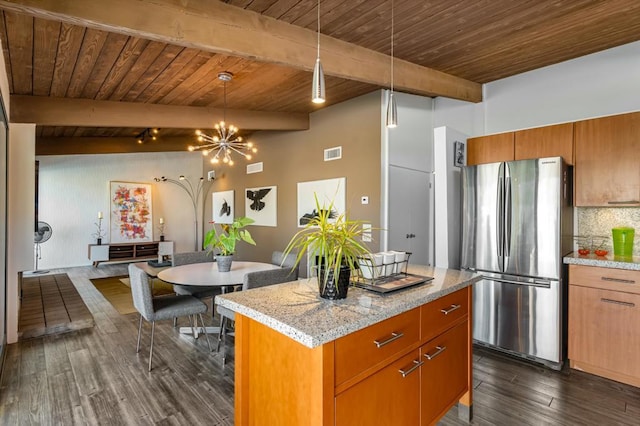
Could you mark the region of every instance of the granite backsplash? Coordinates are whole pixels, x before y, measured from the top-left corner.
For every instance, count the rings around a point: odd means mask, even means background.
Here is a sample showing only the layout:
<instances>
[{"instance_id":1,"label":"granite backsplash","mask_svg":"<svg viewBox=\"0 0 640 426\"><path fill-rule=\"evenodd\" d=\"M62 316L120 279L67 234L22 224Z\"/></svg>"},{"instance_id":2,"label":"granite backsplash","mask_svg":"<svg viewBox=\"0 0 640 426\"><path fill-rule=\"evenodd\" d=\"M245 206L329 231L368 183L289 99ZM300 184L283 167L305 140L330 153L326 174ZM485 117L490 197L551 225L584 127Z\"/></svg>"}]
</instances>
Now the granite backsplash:
<instances>
[{"instance_id":1,"label":"granite backsplash","mask_svg":"<svg viewBox=\"0 0 640 426\"><path fill-rule=\"evenodd\" d=\"M624 226L635 228L634 248L633 252L634 256L640 256L640 208L589 208L581 207L577 209L578 235L585 236L607 236L608 238L605 244L606 249L611 253L613 251L612 242L612 234L611 229L615 227Z\"/></svg>"}]
</instances>

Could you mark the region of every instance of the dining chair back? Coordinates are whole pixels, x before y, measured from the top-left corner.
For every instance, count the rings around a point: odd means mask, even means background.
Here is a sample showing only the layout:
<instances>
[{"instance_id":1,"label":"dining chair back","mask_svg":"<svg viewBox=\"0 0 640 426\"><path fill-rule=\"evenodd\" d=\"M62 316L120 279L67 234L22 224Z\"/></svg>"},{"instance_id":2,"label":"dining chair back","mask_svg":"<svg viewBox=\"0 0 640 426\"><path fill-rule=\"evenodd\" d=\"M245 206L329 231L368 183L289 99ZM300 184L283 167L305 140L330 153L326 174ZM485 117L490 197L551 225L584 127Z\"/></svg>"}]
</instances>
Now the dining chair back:
<instances>
[{"instance_id":1,"label":"dining chair back","mask_svg":"<svg viewBox=\"0 0 640 426\"><path fill-rule=\"evenodd\" d=\"M298 279L299 273L299 265L296 265L296 255L292 253L286 255L280 251L273 251L272 256L271 263L282 267L286 269L290 272L290 281Z\"/></svg>"},{"instance_id":2,"label":"dining chair back","mask_svg":"<svg viewBox=\"0 0 640 426\"><path fill-rule=\"evenodd\" d=\"M213 254L212 252L202 251L196 251L192 252L174 253L172 257L172 267L188 264L210 262L214 261Z\"/></svg>"},{"instance_id":3,"label":"dining chair back","mask_svg":"<svg viewBox=\"0 0 640 426\"><path fill-rule=\"evenodd\" d=\"M210 352L211 348L201 313L207 312L207 305L193 296L186 295L166 296L154 298L151 289L148 276L145 271L139 268L134 263L128 266L132 297L134 306L140 315L136 351L138 354L140 347L140 341L143 318L151 323L151 338L148 370L151 371L152 367L152 363L154 340L155 322L159 320L168 319L184 316L195 316L199 317Z\"/></svg>"},{"instance_id":4,"label":"dining chair back","mask_svg":"<svg viewBox=\"0 0 640 426\"><path fill-rule=\"evenodd\" d=\"M172 257L172 267L189 264L210 262L214 262L213 254L212 252L202 251L195 251L191 252L175 253ZM190 295L200 299L213 298L221 292L221 288L213 286L198 286L174 285L173 287L176 294L181 295ZM177 326L177 321L174 321L174 326Z\"/></svg>"},{"instance_id":5,"label":"dining chair back","mask_svg":"<svg viewBox=\"0 0 640 426\"><path fill-rule=\"evenodd\" d=\"M282 268L248 273L244 276L242 290L244 291L257 288L291 281L297 279L297 273L294 279L290 268ZM235 315L233 311L220 305L216 304L216 309L220 316L220 330L218 336L218 341L216 350L220 353L220 346L224 339L224 345L222 349L222 365L224 366L226 358L226 340L228 325L229 321L234 321Z\"/></svg>"}]
</instances>

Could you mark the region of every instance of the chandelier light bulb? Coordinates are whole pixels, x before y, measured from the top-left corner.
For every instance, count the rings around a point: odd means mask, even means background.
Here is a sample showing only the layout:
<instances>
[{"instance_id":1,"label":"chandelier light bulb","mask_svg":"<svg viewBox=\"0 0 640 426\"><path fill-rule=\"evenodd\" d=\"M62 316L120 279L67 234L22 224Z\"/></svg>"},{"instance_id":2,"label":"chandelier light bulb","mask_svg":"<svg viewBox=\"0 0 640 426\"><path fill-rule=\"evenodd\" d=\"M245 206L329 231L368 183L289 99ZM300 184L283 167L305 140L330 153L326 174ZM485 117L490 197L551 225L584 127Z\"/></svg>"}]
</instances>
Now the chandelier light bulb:
<instances>
[{"instance_id":1,"label":"chandelier light bulb","mask_svg":"<svg viewBox=\"0 0 640 426\"><path fill-rule=\"evenodd\" d=\"M188 146L188 151L193 152L195 149L195 147L191 145Z\"/></svg>"},{"instance_id":2,"label":"chandelier light bulb","mask_svg":"<svg viewBox=\"0 0 640 426\"><path fill-rule=\"evenodd\" d=\"M238 142L242 142L243 140L243 138L241 137L239 137L237 138Z\"/></svg>"},{"instance_id":3,"label":"chandelier light bulb","mask_svg":"<svg viewBox=\"0 0 640 426\"><path fill-rule=\"evenodd\" d=\"M246 154L246 159L249 160L253 159L252 158L252 155L248 154L247 156Z\"/></svg>"},{"instance_id":4,"label":"chandelier light bulb","mask_svg":"<svg viewBox=\"0 0 640 426\"><path fill-rule=\"evenodd\" d=\"M200 131L202 130L197 129L199 130L195 130L195 134L198 136L200 136L202 132Z\"/></svg>"}]
</instances>

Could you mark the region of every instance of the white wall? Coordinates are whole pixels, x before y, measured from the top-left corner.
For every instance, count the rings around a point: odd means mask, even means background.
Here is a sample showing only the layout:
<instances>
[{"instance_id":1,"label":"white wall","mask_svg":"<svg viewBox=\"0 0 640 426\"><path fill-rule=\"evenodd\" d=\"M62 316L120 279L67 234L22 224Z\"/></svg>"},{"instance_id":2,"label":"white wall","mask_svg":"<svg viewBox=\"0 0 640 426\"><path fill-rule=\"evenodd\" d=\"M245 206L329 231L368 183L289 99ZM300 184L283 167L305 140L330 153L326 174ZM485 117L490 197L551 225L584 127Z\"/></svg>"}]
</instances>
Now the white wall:
<instances>
[{"instance_id":1,"label":"white wall","mask_svg":"<svg viewBox=\"0 0 640 426\"><path fill-rule=\"evenodd\" d=\"M194 249L193 210L191 199L184 190L168 182L156 183L152 178L163 176L176 179L182 174L195 183L202 175L202 155L183 151L170 153L155 153L43 156L36 158L40 161L39 190L39 220L49 223L53 230L51 239L41 245L42 257L38 265L41 269L66 267L90 264L86 245L96 243L92 235L96 231L97 212L102 210L106 219L103 224L108 233L103 243L109 242L109 181L152 183L154 231L154 239L158 239L157 225L160 217L165 219L165 238L175 242L175 251L190 251Z\"/></svg>"},{"instance_id":2,"label":"white wall","mask_svg":"<svg viewBox=\"0 0 640 426\"><path fill-rule=\"evenodd\" d=\"M34 207L35 187L35 124L9 124L8 176L8 218L7 287L7 343L13 343L17 341L19 303L18 282L19 273L33 268Z\"/></svg>"},{"instance_id":3,"label":"white wall","mask_svg":"<svg viewBox=\"0 0 640 426\"><path fill-rule=\"evenodd\" d=\"M443 98L436 98L434 117L435 126L449 126L472 136L477 136L605 116L640 111L640 42L632 43L489 83L483 86L483 103L476 104Z\"/></svg>"},{"instance_id":4,"label":"white wall","mask_svg":"<svg viewBox=\"0 0 640 426\"><path fill-rule=\"evenodd\" d=\"M467 135L443 126L434 129L435 184L435 267L459 269L460 265L461 243L461 169L453 164L454 150L454 143L458 141L466 144Z\"/></svg>"}]
</instances>

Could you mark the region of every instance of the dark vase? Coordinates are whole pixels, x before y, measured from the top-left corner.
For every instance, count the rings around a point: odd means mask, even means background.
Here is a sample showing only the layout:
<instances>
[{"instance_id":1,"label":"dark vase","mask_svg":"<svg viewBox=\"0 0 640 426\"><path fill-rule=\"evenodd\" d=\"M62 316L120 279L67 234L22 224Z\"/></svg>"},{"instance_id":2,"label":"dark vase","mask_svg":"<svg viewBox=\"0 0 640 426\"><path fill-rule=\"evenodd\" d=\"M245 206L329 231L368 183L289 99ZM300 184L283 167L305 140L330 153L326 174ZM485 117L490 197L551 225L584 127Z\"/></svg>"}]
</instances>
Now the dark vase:
<instances>
[{"instance_id":1,"label":"dark vase","mask_svg":"<svg viewBox=\"0 0 640 426\"><path fill-rule=\"evenodd\" d=\"M97 238L97 245L101 245L102 244L102 240L101 238Z\"/></svg>"},{"instance_id":2,"label":"dark vase","mask_svg":"<svg viewBox=\"0 0 640 426\"><path fill-rule=\"evenodd\" d=\"M335 280L333 269L326 270L323 266L319 268L318 284L320 297L331 300L342 299L346 298L350 281L350 268L347 266L342 266L340 269L339 275L337 280ZM325 274L327 274L326 283L324 286L325 280Z\"/></svg>"},{"instance_id":3,"label":"dark vase","mask_svg":"<svg viewBox=\"0 0 640 426\"><path fill-rule=\"evenodd\" d=\"M219 272L229 272L231 269L233 259L233 255L216 255L215 258L217 263L217 267Z\"/></svg>"},{"instance_id":4,"label":"dark vase","mask_svg":"<svg viewBox=\"0 0 640 426\"><path fill-rule=\"evenodd\" d=\"M165 241L165 237L164 235L160 235L160 240L161 242Z\"/></svg>"}]
</instances>

